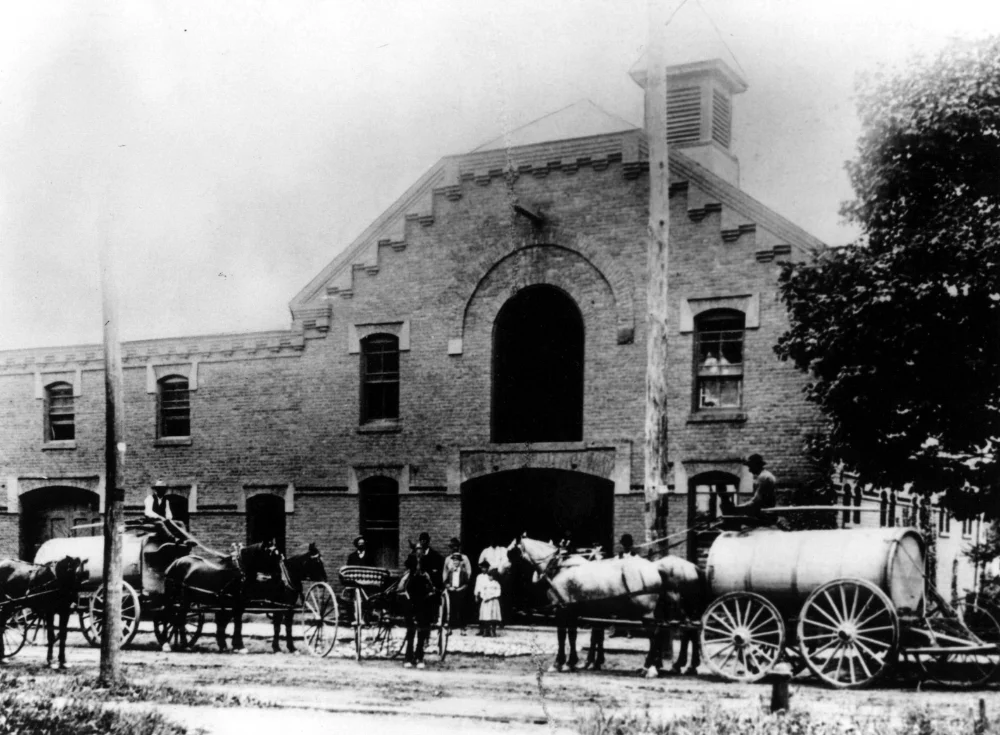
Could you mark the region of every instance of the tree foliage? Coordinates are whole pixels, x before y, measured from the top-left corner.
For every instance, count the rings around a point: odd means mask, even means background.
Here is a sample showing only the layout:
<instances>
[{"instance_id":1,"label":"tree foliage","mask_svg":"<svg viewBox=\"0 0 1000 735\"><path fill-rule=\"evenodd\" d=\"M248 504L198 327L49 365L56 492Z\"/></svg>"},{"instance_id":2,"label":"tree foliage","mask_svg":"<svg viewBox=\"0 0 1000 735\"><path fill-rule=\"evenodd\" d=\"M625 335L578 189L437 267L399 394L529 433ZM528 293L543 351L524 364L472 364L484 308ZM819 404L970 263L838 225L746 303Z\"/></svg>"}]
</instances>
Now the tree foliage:
<instances>
[{"instance_id":1,"label":"tree foliage","mask_svg":"<svg viewBox=\"0 0 1000 735\"><path fill-rule=\"evenodd\" d=\"M861 227L860 241L819 254L812 262L783 265L779 288L790 315L790 328L780 339L775 352L812 376L806 392L829 419L828 452L859 474L859 482L898 489L908 485L920 493L947 492L948 504L960 515L984 511L999 515L996 454L1000 431L1000 64L1000 37L950 47L933 60L919 60L901 72L872 75L860 83L858 107L862 125L857 158L846 166L857 198L843 206L842 213Z\"/></svg>"}]
</instances>

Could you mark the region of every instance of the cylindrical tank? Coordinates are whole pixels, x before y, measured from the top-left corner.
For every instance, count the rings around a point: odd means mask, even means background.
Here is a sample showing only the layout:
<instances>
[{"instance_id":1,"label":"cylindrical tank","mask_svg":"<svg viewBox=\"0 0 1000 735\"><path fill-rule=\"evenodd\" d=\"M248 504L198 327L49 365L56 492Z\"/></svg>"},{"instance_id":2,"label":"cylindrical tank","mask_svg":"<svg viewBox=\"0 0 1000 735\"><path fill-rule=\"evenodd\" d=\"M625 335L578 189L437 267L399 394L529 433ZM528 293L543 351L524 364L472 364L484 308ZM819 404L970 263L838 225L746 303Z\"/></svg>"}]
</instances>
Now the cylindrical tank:
<instances>
[{"instance_id":1,"label":"cylindrical tank","mask_svg":"<svg viewBox=\"0 0 1000 735\"><path fill-rule=\"evenodd\" d=\"M85 560L88 579L83 584L83 589L96 589L102 582L103 568L104 536L88 536L83 537L51 539L42 544L36 553L35 564L41 564L71 556ZM140 563L142 538L131 534L124 534L122 550L123 579L137 590L141 590L141 570Z\"/></svg>"},{"instance_id":2,"label":"cylindrical tank","mask_svg":"<svg viewBox=\"0 0 1000 735\"><path fill-rule=\"evenodd\" d=\"M712 593L716 597L732 591L748 591L760 593L788 614L796 612L812 591L828 581L846 578L859 578L873 583L886 593L898 611L917 611L924 594L924 543L918 532L912 528L890 528L823 530L788 532L762 530L740 533L729 532L721 534L712 545L707 559L707 574Z\"/></svg>"}]
</instances>

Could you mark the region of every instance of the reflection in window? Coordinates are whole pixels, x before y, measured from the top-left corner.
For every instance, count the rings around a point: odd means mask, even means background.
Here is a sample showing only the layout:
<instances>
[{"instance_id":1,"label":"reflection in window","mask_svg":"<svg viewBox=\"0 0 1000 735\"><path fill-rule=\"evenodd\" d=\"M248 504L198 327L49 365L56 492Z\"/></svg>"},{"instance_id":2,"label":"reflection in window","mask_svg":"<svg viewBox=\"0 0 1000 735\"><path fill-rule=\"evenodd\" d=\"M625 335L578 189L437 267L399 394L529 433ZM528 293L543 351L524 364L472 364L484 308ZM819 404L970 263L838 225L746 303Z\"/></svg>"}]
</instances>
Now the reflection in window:
<instances>
[{"instance_id":1,"label":"reflection in window","mask_svg":"<svg viewBox=\"0 0 1000 735\"><path fill-rule=\"evenodd\" d=\"M696 409L740 408L742 404L743 372L743 351L745 316L741 312L730 310L713 310L699 315L696 320L696 346L695 351L696 369Z\"/></svg>"}]
</instances>

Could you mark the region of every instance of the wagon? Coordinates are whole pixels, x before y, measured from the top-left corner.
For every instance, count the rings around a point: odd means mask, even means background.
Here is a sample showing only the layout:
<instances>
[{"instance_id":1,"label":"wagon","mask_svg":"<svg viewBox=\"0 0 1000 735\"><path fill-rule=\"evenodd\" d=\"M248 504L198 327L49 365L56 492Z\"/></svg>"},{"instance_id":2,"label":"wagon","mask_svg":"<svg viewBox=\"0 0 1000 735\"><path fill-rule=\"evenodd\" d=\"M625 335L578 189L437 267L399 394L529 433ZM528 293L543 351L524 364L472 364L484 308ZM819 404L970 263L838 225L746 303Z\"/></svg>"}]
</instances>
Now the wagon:
<instances>
[{"instance_id":1,"label":"wagon","mask_svg":"<svg viewBox=\"0 0 1000 735\"><path fill-rule=\"evenodd\" d=\"M401 635L396 629L406 626L395 597L403 578L384 568L357 566L345 566L340 569L339 578L345 589L345 599L350 601L349 612L345 612L344 621L353 628L355 656L359 661L366 657L397 657L402 653L405 642L405 634ZM450 605L448 593L441 591L439 597L437 615L431 627L432 632L424 655L433 655L443 661L446 657L449 637Z\"/></svg>"},{"instance_id":2,"label":"wagon","mask_svg":"<svg viewBox=\"0 0 1000 735\"><path fill-rule=\"evenodd\" d=\"M989 612L973 605L950 604L926 581L923 540L916 528L890 528L796 531L758 530L722 533L710 547L706 569L711 601L702 616L700 636L702 655L710 669L723 678L736 681L758 681L784 660L800 671L806 667L825 684L839 688L856 688L872 684L906 660L920 667L928 678L946 684L970 686L983 684L994 677L1000 665L1000 626Z\"/></svg>"},{"instance_id":3,"label":"wagon","mask_svg":"<svg viewBox=\"0 0 1000 735\"><path fill-rule=\"evenodd\" d=\"M164 573L169 560L159 558L160 545L146 526L126 528L122 542L122 561L123 579L121 589L122 648L129 645L137 634L141 620L151 620L157 643L177 646L181 638L166 588ZM100 646L106 595L103 583L104 538L99 536L51 539L40 546L34 563L43 563L69 555L84 559L88 576L76 605L82 633L91 646ZM335 645L338 614L337 601L330 586L323 582L316 582L304 589L300 604L294 608L303 627L301 637L310 653L327 656ZM206 615L214 611L209 606L189 610L185 623L187 645L192 647L202 634ZM248 613L284 614L288 606L256 607L247 608ZM190 541L197 546L202 546L191 536Z\"/></svg>"}]
</instances>

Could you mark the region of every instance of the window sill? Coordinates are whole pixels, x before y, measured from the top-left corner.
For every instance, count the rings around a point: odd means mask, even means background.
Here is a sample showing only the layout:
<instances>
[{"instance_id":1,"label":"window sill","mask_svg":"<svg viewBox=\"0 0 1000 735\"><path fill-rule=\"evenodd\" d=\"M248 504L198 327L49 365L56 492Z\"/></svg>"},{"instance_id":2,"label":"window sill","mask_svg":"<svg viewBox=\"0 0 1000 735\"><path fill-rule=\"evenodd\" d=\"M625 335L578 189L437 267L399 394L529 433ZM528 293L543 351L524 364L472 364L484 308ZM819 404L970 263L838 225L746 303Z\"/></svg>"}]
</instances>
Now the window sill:
<instances>
[{"instance_id":1,"label":"window sill","mask_svg":"<svg viewBox=\"0 0 1000 735\"><path fill-rule=\"evenodd\" d=\"M358 426L357 433L364 434L397 433L401 431L401 426L398 419L382 419L367 422Z\"/></svg>"},{"instance_id":2,"label":"window sill","mask_svg":"<svg viewBox=\"0 0 1000 735\"><path fill-rule=\"evenodd\" d=\"M720 409L716 410L703 410L691 413L687 419L687 423L742 423L747 421L747 415L745 411L737 409Z\"/></svg>"},{"instance_id":3,"label":"window sill","mask_svg":"<svg viewBox=\"0 0 1000 735\"><path fill-rule=\"evenodd\" d=\"M155 440L154 446L158 447L179 446L190 446L192 443L191 436L185 437L160 437Z\"/></svg>"},{"instance_id":4,"label":"window sill","mask_svg":"<svg viewBox=\"0 0 1000 735\"><path fill-rule=\"evenodd\" d=\"M77 448L75 440L62 440L58 441L51 441L43 443L42 448L43 451L74 450Z\"/></svg>"}]
</instances>

